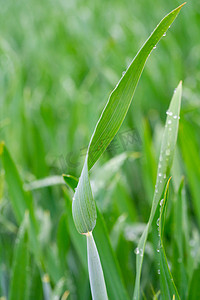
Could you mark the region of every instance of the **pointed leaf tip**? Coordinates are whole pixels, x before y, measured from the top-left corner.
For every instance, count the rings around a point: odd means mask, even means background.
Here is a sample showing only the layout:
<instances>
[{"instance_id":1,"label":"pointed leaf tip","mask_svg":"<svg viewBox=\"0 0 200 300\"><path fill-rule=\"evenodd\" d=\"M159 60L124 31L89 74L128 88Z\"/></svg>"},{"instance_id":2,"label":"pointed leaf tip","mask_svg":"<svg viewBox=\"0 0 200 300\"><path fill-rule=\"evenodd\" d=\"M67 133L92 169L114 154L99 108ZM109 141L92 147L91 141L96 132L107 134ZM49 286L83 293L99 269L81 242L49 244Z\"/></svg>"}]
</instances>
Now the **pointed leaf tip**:
<instances>
[{"instance_id":1,"label":"pointed leaf tip","mask_svg":"<svg viewBox=\"0 0 200 300\"><path fill-rule=\"evenodd\" d=\"M183 3L174 10L179 10L188 2L185 2Z\"/></svg>"}]
</instances>

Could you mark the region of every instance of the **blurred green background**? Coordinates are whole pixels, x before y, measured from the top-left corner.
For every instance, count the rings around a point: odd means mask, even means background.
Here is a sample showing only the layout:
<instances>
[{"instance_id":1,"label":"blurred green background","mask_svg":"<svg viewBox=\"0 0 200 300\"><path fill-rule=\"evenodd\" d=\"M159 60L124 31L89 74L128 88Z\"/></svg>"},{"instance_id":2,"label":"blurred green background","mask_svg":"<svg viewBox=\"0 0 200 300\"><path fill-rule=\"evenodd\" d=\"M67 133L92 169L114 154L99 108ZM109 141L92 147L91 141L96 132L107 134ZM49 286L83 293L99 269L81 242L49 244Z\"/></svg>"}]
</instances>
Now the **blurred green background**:
<instances>
[{"instance_id":1,"label":"blurred green background","mask_svg":"<svg viewBox=\"0 0 200 300\"><path fill-rule=\"evenodd\" d=\"M104 1L53 0L6 1L0 0L0 140L4 140L25 184L50 176L65 174L80 175L86 149L93 130L111 91L115 86L122 74L159 21L169 12L181 3L180 1L148 0L116 0ZM126 119L118 135L92 172L93 188L97 190L96 199L105 219L108 230L122 270L126 286L131 296L134 287L135 269L135 259L134 248L148 218L153 194L160 143L167 110L174 89L180 80L183 80L183 96L178 144L177 161L180 170L179 175L186 175L187 210L189 217L191 239L195 245L199 243L198 231L200 222L200 207L198 203L200 172L200 160L199 156L200 142L200 101L200 1L189 1L150 57L140 81ZM90 293L88 280L81 266L66 227L62 237L66 237L66 250L67 258L65 271L59 264L57 242L58 229L66 210L63 189L60 185L34 190L33 197L37 218L40 225L40 237L45 258L44 269L50 278L49 289L53 291L60 278L67 278L62 291L70 290L70 299L88 299ZM9 189L4 180L4 172L1 165L0 209L1 257L7 279L12 265L12 252L18 225L9 202ZM100 166L110 158L114 157L127 150L139 152L139 159L127 159L124 164L117 163L116 173L110 175L108 180L104 183L104 175L98 173ZM158 289L158 280L155 276L149 243L149 254L143 268L152 274L143 275L142 285L146 292L147 300L153 294L151 285ZM168 229L169 247L171 242L170 232L174 229L169 220ZM194 269L199 262L199 249L195 259ZM122 146L120 138L123 133L125 142ZM81 298L81 291L85 290L85 296ZM71 197L70 193L66 190L67 197Z\"/></svg>"}]
</instances>

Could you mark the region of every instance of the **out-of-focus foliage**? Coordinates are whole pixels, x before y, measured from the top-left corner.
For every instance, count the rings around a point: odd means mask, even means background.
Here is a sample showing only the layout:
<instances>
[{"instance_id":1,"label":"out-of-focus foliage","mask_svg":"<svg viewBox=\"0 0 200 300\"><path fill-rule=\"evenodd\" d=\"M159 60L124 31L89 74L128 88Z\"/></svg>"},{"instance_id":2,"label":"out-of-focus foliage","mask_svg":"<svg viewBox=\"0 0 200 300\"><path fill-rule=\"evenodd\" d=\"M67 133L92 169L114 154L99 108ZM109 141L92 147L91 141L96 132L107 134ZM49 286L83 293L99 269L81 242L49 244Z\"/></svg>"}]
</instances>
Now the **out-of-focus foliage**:
<instances>
[{"instance_id":1,"label":"out-of-focus foliage","mask_svg":"<svg viewBox=\"0 0 200 300\"><path fill-rule=\"evenodd\" d=\"M110 92L118 81L121 75L160 19L166 14L181 3L177 1L152 1L148 0L134 1L122 0L98 1L62 0L26 1L0 0L0 141L4 141L17 169L17 180L13 179L13 185L6 178L6 171L0 159L0 297L9 298L8 292L12 283L12 274L18 256L15 251L21 247L25 254L23 267L27 269L26 284L28 288L27 299L83 299L91 299L86 257L86 240L76 232L71 215L71 194L60 177L64 173L79 177L89 140ZM104 219L98 217L103 226L96 227L105 237L105 244L110 236L111 245L107 243L105 250L117 267L131 298L133 293L136 271L134 250L144 229L149 216L156 178L156 171L166 112L174 87L183 79L183 94L178 141L172 169L164 232L162 237L169 266L181 299L198 299L199 292L200 248L199 228L200 224L200 204L198 200L200 176L199 148L200 114L200 4L198 0L188 1L176 22L151 55L136 92L134 102L120 131L91 174L92 187L98 207ZM150 299L159 295L159 256L156 251L153 229L145 249L141 286L144 297ZM23 182L24 196L32 202L34 211L29 217L28 232L22 232L22 218L16 215L12 205L14 189L21 190L19 182ZM115 157L114 163L109 165L108 159ZM103 244L96 247L103 253ZM0 144L0 155L4 146ZM101 168L105 168L106 174L101 172Z\"/></svg>"}]
</instances>

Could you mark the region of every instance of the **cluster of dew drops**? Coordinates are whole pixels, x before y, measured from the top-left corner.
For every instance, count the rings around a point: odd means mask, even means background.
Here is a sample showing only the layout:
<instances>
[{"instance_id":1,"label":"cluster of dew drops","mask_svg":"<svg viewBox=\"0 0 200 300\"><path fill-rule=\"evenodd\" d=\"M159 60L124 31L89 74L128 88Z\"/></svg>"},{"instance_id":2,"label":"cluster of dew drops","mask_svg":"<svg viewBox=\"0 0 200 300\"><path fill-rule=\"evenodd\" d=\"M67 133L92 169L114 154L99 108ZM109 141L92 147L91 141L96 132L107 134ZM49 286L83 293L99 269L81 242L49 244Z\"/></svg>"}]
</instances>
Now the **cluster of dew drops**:
<instances>
[{"instance_id":1,"label":"cluster of dew drops","mask_svg":"<svg viewBox=\"0 0 200 300\"><path fill-rule=\"evenodd\" d=\"M141 255L139 256L143 257L143 249L138 247L134 251L136 255ZM180 119L180 117L176 115L173 115L173 113L169 111L167 111L166 114L174 119ZM160 219L158 217L156 224L158 227L158 236L160 237L159 227L160 223ZM170 126L172 124L172 120L169 119L166 125L169 125L169 132L170 131L173 129ZM161 213L163 202L164 204L164 199L161 199L160 202L160 211ZM158 176L161 177L163 176L164 180L166 178L166 174L159 173ZM160 250L161 245L159 240L157 251L159 254ZM165 154L168 156L170 155L170 149L167 149ZM157 184L155 187L156 189L156 193L158 192L157 188ZM164 38L166 35L166 31L163 35ZM158 274L160 274L160 269L158 269ZM155 51L156 47L156 46L154 46L153 48ZM161 168L161 164L159 164L159 168ZM124 71L122 75L126 74L125 73ZM162 160L162 156L160 160L161 162ZM174 91L175 94L176 90L176 88ZM163 180L160 180L160 184L162 181Z\"/></svg>"},{"instance_id":2,"label":"cluster of dew drops","mask_svg":"<svg viewBox=\"0 0 200 300\"><path fill-rule=\"evenodd\" d=\"M160 231L159 227L160 223L160 218L158 218L156 224L158 228L157 227L158 231L158 235L160 238ZM161 199L160 202L160 212L161 212L164 201L164 199ZM159 241L157 249L157 253L161 252L160 251L161 244L160 241ZM160 270L158 267L158 271L157 271L160 276ZM158 266L160 266L160 263L158 263Z\"/></svg>"},{"instance_id":3,"label":"cluster of dew drops","mask_svg":"<svg viewBox=\"0 0 200 300\"><path fill-rule=\"evenodd\" d=\"M169 111L167 111L166 114L174 119L180 119L180 117L176 115L173 115L173 113ZM172 129L170 126L172 123L172 121L173 120L169 119L166 125L169 125L169 131L173 130ZM176 92L176 89L175 90Z\"/></svg>"},{"instance_id":4,"label":"cluster of dew drops","mask_svg":"<svg viewBox=\"0 0 200 300\"><path fill-rule=\"evenodd\" d=\"M166 31L163 35L164 38L166 35ZM156 47L156 46L154 46L153 48L155 51ZM170 26L169 27L170 29Z\"/></svg>"},{"instance_id":5,"label":"cluster of dew drops","mask_svg":"<svg viewBox=\"0 0 200 300\"><path fill-rule=\"evenodd\" d=\"M143 257L143 249L138 247L137 247L134 252L135 252L136 255L141 255L139 256Z\"/></svg>"}]
</instances>

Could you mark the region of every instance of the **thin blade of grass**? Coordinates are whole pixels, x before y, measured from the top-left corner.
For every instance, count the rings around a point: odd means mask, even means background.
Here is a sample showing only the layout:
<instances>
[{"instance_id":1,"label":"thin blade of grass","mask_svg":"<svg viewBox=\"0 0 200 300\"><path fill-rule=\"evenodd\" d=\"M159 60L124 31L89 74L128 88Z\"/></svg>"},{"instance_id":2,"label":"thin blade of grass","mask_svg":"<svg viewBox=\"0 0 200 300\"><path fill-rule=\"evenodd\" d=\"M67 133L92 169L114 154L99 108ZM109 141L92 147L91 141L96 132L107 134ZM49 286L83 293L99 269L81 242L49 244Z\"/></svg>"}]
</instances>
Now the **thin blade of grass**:
<instances>
[{"instance_id":1,"label":"thin blade of grass","mask_svg":"<svg viewBox=\"0 0 200 300\"><path fill-rule=\"evenodd\" d=\"M194 271L190 284L189 288L189 292L188 295L187 300L193 300L200 299L200 291L199 287L200 277L200 264L198 264Z\"/></svg>"},{"instance_id":2,"label":"thin blade of grass","mask_svg":"<svg viewBox=\"0 0 200 300\"><path fill-rule=\"evenodd\" d=\"M28 199L28 194L24 192L22 182L19 175L16 167L5 145L2 142L2 150L1 154L5 171L5 176L7 183L9 186L10 199L12 204L13 210L15 214L18 223L21 223L24 217L24 214L26 209L31 209L32 211L31 202L29 198Z\"/></svg>"},{"instance_id":3,"label":"thin blade of grass","mask_svg":"<svg viewBox=\"0 0 200 300\"><path fill-rule=\"evenodd\" d=\"M93 237L92 233L88 233L87 236L87 244L88 262L89 276L92 295L92 299L95 300L108 300L107 290L106 289L103 272L98 252Z\"/></svg>"},{"instance_id":4,"label":"thin blade of grass","mask_svg":"<svg viewBox=\"0 0 200 300\"><path fill-rule=\"evenodd\" d=\"M160 247L158 248L160 259L160 267L159 271L160 275L161 293L162 300L163 299L173 299L175 296L175 299L180 300L180 298L176 287L171 273L169 269L169 268L164 248L163 240L164 222L164 217L167 204L168 196L169 185L171 178L169 178L166 187L163 200L162 200L160 213L159 222L158 227L159 225L159 245Z\"/></svg>"},{"instance_id":5,"label":"thin blade of grass","mask_svg":"<svg viewBox=\"0 0 200 300\"><path fill-rule=\"evenodd\" d=\"M5 170L5 178L7 183L9 187L9 191L10 199L15 216L19 225L23 220L26 209L29 211L30 221L30 240L31 246L35 253L37 258L39 255L39 249L37 245L37 225L34 212L32 198L30 193L24 191L22 181L19 174L15 164L6 146L2 142L0 146L1 149L0 154L2 158L4 170Z\"/></svg>"},{"instance_id":6,"label":"thin blade of grass","mask_svg":"<svg viewBox=\"0 0 200 300\"><path fill-rule=\"evenodd\" d=\"M199 149L199 145L196 141L194 136L193 127L187 122L183 122L183 126L180 129L180 142L185 165L187 174L188 181L191 191L193 204L198 221L199 227L200 225L200 200L199 202L200 186L199 182L200 180L200 162Z\"/></svg>"},{"instance_id":7,"label":"thin blade of grass","mask_svg":"<svg viewBox=\"0 0 200 300\"><path fill-rule=\"evenodd\" d=\"M174 231L175 237L173 240L173 261L172 265L173 265L172 271L174 275L175 283L179 292L181 300L187 299L185 296L187 292L188 281L185 267L186 256L188 260L190 256L189 250L188 252L189 246L189 242L187 236L188 226L187 222L187 218L185 215L186 208L186 204L184 184L184 178L182 178L180 185L175 198L174 205ZM173 180L174 183L174 177Z\"/></svg>"},{"instance_id":8,"label":"thin blade of grass","mask_svg":"<svg viewBox=\"0 0 200 300\"><path fill-rule=\"evenodd\" d=\"M28 232L27 228L28 224L28 214L25 214L25 217L23 222L19 230L14 251L14 256L12 269L11 274L11 283L10 287L9 300L16 300L27 299L27 295L28 289L27 290L28 282L28 275L29 273L27 271L29 262L28 241Z\"/></svg>"},{"instance_id":9,"label":"thin blade of grass","mask_svg":"<svg viewBox=\"0 0 200 300\"><path fill-rule=\"evenodd\" d=\"M100 256L106 282L106 285L108 293L110 299L125 300L126 300L130 299L125 288L125 286L122 277L121 271L115 254L111 245L107 230L105 224L103 217L101 213L97 207L97 215L98 217L96 226L93 232L97 247Z\"/></svg>"},{"instance_id":10,"label":"thin blade of grass","mask_svg":"<svg viewBox=\"0 0 200 300\"><path fill-rule=\"evenodd\" d=\"M146 242L148 236L149 230L155 215L158 204L160 200L168 177L172 163L173 156L177 138L179 121L180 110L182 89L182 82L180 82L173 96L167 113L167 117L162 142L159 160L159 163L157 171L157 177L152 206L150 215L149 220L145 229L140 239L138 246L138 251L136 251L138 254L136 258L136 277L134 293L133 298L135 300L140 298L140 280L144 253Z\"/></svg>"}]
</instances>

